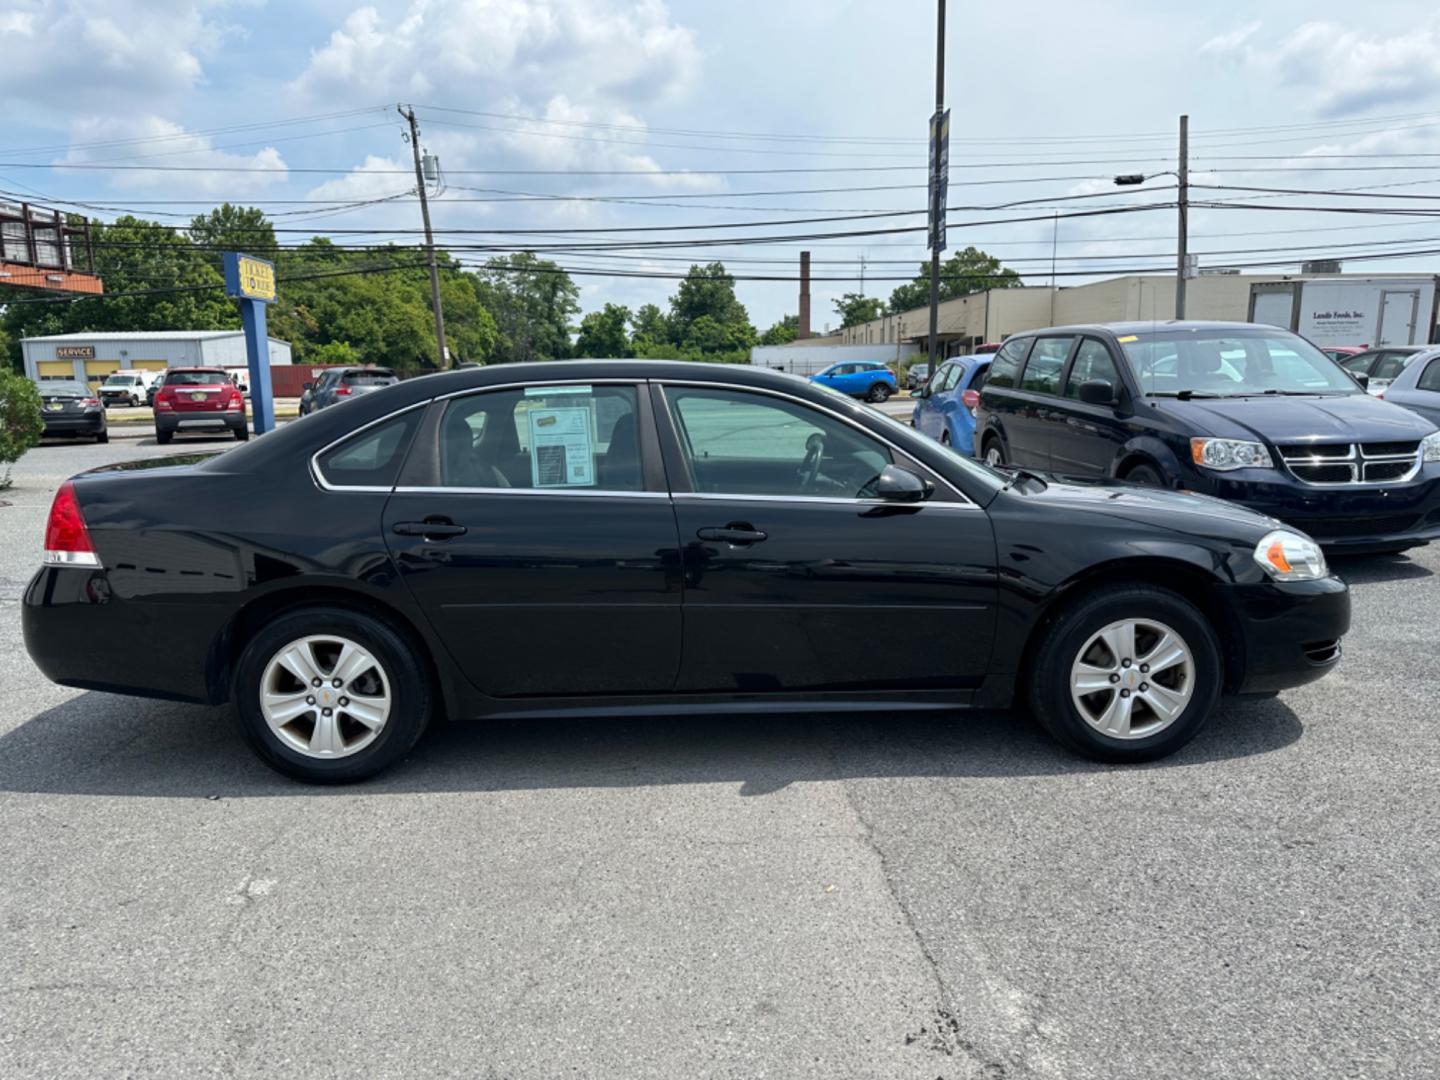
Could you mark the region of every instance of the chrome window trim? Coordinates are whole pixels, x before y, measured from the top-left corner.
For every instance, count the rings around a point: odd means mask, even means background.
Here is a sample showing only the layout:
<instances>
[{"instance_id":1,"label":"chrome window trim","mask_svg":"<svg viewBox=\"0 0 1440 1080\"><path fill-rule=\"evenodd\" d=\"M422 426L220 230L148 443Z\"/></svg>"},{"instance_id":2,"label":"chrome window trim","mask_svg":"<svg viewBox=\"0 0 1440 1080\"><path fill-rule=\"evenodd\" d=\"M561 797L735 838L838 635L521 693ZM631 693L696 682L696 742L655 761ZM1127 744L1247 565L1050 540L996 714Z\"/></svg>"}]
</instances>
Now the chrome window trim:
<instances>
[{"instance_id":1,"label":"chrome window trim","mask_svg":"<svg viewBox=\"0 0 1440 1080\"><path fill-rule=\"evenodd\" d=\"M982 509L977 504L940 501L901 502L876 498L747 494L700 493L694 492L677 493L671 495L674 501L712 501L782 503L824 504L869 507L882 506L886 507L937 508L967 511Z\"/></svg>"},{"instance_id":2,"label":"chrome window trim","mask_svg":"<svg viewBox=\"0 0 1440 1080\"><path fill-rule=\"evenodd\" d=\"M673 428L679 431L668 396L662 391L669 386L686 386L730 390L763 394L787 400L832 416L863 434L882 443L911 462L916 460L909 451L851 418L828 407L783 391L770 388L709 381L659 378L651 381L661 386L663 400ZM933 502L899 504L885 500L866 500L851 498L830 498L815 496L780 496L716 493L674 493L676 498L692 494L717 498L792 501L815 501L840 502L868 505L954 505L977 509L981 508L947 480L944 484L953 491L959 502L948 498ZM920 462L915 462L928 472L937 472Z\"/></svg>"},{"instance_id":3,"label":"chrome window trim","mask_svg":"<svg viewBox=\"0 0 1440 1080\"><path fill-rule=\"evenodd\" d=\"M322 490L334 492L371 493L388 493L394 490L394 485L380 486L348 485L331 484L323 475L318 463L320 457L340 444L369 429L415 409L427 407L435 398L429 398L397 409L348 432L317 450L309 459L309 464L312 481Z\"/></svg>"},{"instance_id":4,"label":"chrome window trim","mask_svg":"<svg viewBox=\"0 0 1440 1080\"><path fill-rule=\"evenodd\" d=\"M520 496L566 496L628 498L666 499L671 497L669 492L567 487L537 488L422 486L398 486L393 489L395 494L454 494Z\"/></svg>"},{"instance_id":5,"label":"chrome window trim","mask_svg":"<svg viewBox=\"0 0 1440 1080\"><path fill-rule=\"evenodd\" d=\"M440 395L431 400L438 401L447 401L454 398L511 389L546 386L605 385L631 385L637 387L651 381L643 377L608 377L588 379L571 377L563 379L554 378L513 382L469 388Z\"/></svg>"}]
</instances>

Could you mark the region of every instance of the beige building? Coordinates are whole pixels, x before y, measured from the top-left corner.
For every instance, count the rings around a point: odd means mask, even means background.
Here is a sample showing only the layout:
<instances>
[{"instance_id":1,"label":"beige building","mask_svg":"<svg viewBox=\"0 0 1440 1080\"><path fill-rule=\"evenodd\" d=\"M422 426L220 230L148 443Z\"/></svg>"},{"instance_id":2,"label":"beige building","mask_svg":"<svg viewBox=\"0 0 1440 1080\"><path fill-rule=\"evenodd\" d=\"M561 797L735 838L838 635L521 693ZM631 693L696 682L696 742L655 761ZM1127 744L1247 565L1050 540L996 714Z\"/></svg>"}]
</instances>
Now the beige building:
<instances>
[{"instance_id":1,"label":"beige building","mask_svg":"<svg viewBox=\"0 0 1440 1080\"><path fill-rule=\"evenodd\" d=\"M1175 295L1175 277L1130 275L1070 287L1028 286L980 292L940 303L937 326L946 355L965 355L981 344L998 342L1019 331L1062 325L1173 318ZM1251 286L1259 283L1318 279L1337 280L1337 275L1296 275L1203 274L1188 280L1186 317L1190 319L1246 321L1251 319ZM846 328L822 340L828 343L848 345L923 344L928 340L929 308L920 308ZM1415 275L1378 275L1363 275L1369 279Z\"/></svg>"}]
</instances>

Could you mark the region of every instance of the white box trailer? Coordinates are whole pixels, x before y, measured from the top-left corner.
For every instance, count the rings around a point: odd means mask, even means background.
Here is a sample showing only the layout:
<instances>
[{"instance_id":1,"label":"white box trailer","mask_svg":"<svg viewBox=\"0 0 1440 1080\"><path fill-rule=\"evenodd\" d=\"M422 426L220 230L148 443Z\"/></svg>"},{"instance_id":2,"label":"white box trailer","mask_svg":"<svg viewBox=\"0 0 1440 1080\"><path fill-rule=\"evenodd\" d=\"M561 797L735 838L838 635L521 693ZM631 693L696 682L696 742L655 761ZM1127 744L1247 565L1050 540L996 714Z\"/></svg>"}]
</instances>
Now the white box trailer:
<instances>
[{"instance_id":1,"label":"white box trailer","mask_svg":"<svg viewBox=\"0 0 1440 1080\"><path fill-rule=\"evenodd\" d=\"M805 376L812 375L835 363L868 361L889 364L908 359L919 352L918 346L906 342L869 345L808 345L756 346L751 351L750 362L752 366L759 366Z\"/></svg>"},{"instance_id":2,"label":"white box trailer","mask_svg":"<svg viewBox=\"0 0 1440 1080\"><path fill-rule=\"evenodd\" d=\"M1248 321L1288 328L1321 347L1427 344L1435 340L1437 309L1437 279L1433 274L1413 277L1337 278L1308 278L1252 284Z\"/></svg>"}]
</instances>

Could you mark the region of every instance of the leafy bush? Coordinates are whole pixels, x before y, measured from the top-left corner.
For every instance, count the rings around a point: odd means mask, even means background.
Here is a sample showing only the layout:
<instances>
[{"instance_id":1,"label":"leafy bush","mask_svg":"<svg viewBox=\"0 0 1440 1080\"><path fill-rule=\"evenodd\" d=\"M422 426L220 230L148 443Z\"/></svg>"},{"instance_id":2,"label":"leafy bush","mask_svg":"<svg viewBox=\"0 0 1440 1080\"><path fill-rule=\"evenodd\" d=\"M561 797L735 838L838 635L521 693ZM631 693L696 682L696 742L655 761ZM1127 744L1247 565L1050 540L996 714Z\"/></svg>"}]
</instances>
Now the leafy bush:
<instances>
[{"instance_id":1,"label":"leafy bush","mask_svg":"<svg viewBox=\"0 0 1440 1080\"><path fill-rule=\"evenodd\" d=\"M8 367L0 366L0 466L4 466L0 478L0 490L9 487L11 466L30 448L38 443L43 429L41 401L38 389L29 379L12 371Z\"/></svg>"}]
</instances>

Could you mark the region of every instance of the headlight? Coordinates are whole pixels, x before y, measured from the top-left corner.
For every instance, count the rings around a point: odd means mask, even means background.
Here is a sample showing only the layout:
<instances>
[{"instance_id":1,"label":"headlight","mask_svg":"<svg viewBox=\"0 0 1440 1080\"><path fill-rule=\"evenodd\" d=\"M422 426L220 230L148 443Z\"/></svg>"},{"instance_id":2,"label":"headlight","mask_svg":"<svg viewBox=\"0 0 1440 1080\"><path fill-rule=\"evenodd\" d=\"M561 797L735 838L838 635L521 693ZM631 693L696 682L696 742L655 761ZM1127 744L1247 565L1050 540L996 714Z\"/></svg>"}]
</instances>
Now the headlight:
<instances>
[{"instance_id":1,"label":"headlight","mask_svg":"<svg viewBox=\"0 0 1440 1080\"><path fill-rule=\"evenodd\" d=\"M1273 579L1281 581L1306 581L1327 577L1328 569L1321 548L1311 539L1289 531L1277 530L1266 535L1258 544L1254 552L1254 559Z\"/></svg>"},{"instance_id":2,"label":"headlight","mask_svg":"<svg viewBox=\"0 0 1440 1080\"><path fill-rule=\"evenodd\" d=\"M1208 469L1219 471L1228 471L1243 468L1270 468L1274 466L1269 452L1264 444L1246 441L1222 439L1191 438L1192 459L1195 464Z\"/></svg>"},{"instance_id":3,"label":"headlight","mask_svg":"<svg viewBox=\"0 0 1440 1080\"><path fill-rule=\"evenodd\" d=\"M1423 455L1423 462L1428 463L1440 462L1440 430L1425 437L1421 444Z\"/></svg>"}]
</instances>

